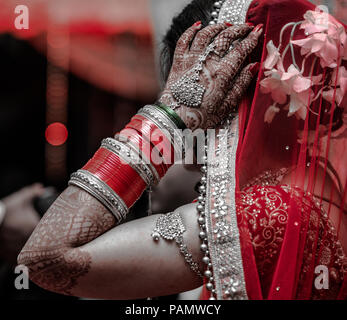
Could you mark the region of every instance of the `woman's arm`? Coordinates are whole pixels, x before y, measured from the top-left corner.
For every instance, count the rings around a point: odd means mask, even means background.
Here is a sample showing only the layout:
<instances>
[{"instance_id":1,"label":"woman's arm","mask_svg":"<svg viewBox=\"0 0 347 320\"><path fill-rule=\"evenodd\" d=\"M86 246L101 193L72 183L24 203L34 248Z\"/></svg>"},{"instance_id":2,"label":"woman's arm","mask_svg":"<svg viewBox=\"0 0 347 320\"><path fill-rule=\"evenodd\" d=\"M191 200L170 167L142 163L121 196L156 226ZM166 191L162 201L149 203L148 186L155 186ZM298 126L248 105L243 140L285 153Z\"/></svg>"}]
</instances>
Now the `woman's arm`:
<instances>
[{"instance_id":1,"label":"woman's arm","mask_svg":"<svg viewBox=\"0 0 347 320\"><path fill-rule=\"evenodd\" d=\"M158 244L152 240L151 233L155 226L155 216L117 227L114 215L119 219L123 218L147 185L153 185L155 172L162 178L172 163L166 167L151 163L150 167L133 161L129 141L133 143L147 139L152 147L160 153L159 145L148 136L155 127L162 133L169 126L173 130L180 127L177 123L183 121L189 129L214 127L222 121L244 94L257 70L257 64L250 64L242 69L246 59L256 46L262 31L262 26L253 27L247 24L235 26L219 24L207 27L201 30L201 23L197 23L187 30L178 42L171 72L161 100L165 104L170 104L174 100L172 91L183 81L185 76L195 74L197 62L201 68L199 84L207 93L203 95L200 108L190 108L180 102L175 110L181 117L180 121L165 107L166 111L150 106L134 119L128 127L133 129L128 142L114 140L105 142L93 158L73 179L73 183L79 187L68 187L49 210L36 229L19 256L19 263L29 266L31 279L39 285L51 291L85 297L123 299L172 294L191 289L201 285L201 281L186 264L176 244L160 240ZM193 256L195 261L201 261L200 245L195 205L179 208L186 228L185 241ZM135 148L140 153L150 156L141 143ZM203 56L212 41L214 50ZM165 148L170 151L173 147L166 142ZM94 198L90 194L99 199L106 207ZM231 44L236 41L235 45L231 51ZM203 65L198 61L203 57ZM113 214L107 211L107 206Z\"/></svg>"},{"instance_id":2,"label":"woman's arm","mask_svg":"<svg viewBox=\"0 0 347 320\"><path fill-rule=\"evenodd\" d=\"M115 227L115 218L101 204L87 193L75 187L68 187L48 211L19 255L18 262L29 267L31 280L42 287L59 293L84 297L106 299L129 299L144 298L148 296L162 296L189 290L201 286L201 280L189 267L185 262L175 242L169 242L162 239L158 242L153 241L151 234L155 226L156 216L149 217ZM178 209L181 214L184 224L187 230L184 235L185 242L196 261L201 261L200 244L198 234L199 230L195 205L193 204Z\"/></svg>"}]
</instances>

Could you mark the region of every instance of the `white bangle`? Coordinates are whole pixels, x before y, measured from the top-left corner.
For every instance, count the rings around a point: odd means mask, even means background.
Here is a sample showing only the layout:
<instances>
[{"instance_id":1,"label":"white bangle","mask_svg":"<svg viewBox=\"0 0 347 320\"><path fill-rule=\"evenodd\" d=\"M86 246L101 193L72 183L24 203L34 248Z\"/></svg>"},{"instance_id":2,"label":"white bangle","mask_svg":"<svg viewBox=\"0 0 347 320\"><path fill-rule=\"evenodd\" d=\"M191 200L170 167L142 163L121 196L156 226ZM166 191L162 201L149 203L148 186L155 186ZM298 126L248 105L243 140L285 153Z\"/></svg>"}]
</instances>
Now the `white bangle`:
<instances>
[{"instance_id":1,"label":"white bangle","mask_svg":"<svg viewBox=\"0 0 347 320\"><path fill-rule=\"evenodd\" d=\"M5 202L0 201L0 225L1 225L5 217L6 211L6 207L4 203Z\"/></svg>"}]
</instances>

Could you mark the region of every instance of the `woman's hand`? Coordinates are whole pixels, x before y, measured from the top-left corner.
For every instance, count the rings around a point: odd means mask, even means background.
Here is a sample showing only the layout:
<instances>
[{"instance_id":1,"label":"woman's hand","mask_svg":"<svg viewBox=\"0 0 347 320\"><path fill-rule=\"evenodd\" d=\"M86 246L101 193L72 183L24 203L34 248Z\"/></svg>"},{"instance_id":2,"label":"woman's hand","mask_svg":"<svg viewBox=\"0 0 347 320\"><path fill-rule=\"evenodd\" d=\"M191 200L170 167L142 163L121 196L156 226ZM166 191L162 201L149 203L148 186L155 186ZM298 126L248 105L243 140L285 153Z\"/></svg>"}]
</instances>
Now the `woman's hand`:
<instances>
[{"instance_id":1,"label":"woman's hand","mask_svg":"<svg viewBox=\"0 0 347 320\"><path fill-rule=\"evenodd\" d=\"M209 26L201 30L201 23L196 23L185 32L179 40L177 44L172 68L165 88L159 101L169 106L175 106L175 111L192 131L198 128L206 129L209 128L215 128L235 108L248 87L253 77L258 71L259 63L250 64L240 71L241 68L247 57L254 49L263 30L261 25L254 28L248 24L233 26L229 24L220 24ZM199 61L200 56L206 52L207 48L213 42L215 46L214 51L209 54L200 73L198 84L203 86L206 90L203 96L201 105L198 107L191 107L181 104L175 105L176 101L171 90L172 85L186 75L191 75ZM229 49L233 44L233 49Z\"/></svg>"}]
</instances>

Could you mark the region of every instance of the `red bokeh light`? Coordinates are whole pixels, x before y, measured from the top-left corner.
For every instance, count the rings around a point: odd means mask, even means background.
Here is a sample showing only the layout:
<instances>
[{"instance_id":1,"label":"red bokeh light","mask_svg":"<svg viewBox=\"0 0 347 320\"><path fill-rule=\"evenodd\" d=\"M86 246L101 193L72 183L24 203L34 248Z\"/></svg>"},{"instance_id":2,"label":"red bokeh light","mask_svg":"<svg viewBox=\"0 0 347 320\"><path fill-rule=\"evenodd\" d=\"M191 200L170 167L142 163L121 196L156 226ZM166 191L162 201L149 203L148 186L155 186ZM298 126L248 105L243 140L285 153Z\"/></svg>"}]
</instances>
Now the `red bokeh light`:
<instances>
[{"instance_id":1,"label":"red bokeh light","mask_svg":"<svg viewBox=\"0 0 347 320\"><path fill-rule=\"evenodd\" d=\"M68 131L65 125L59 122L57 122L49 125L46 130L45 135L46 139L48 143L54 146L59 146L65 143L68 137Z\"/></svg>"}]
</instances>

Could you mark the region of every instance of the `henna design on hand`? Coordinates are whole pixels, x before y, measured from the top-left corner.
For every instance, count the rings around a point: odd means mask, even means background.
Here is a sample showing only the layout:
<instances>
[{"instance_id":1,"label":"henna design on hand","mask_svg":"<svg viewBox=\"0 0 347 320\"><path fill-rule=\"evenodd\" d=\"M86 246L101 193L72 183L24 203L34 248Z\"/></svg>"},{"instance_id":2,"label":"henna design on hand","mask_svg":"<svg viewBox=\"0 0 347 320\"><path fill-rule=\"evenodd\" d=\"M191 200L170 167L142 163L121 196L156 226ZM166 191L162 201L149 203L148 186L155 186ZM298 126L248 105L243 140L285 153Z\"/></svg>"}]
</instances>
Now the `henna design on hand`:
<instances>
[{"instance_id":1,"label":"henna design on hand","mask_svg":"<svg viewBox=\"0 0 347 320\"><path fill-rule=\"evenodd\" d=\"M229 89L232 82L236 77L247 57L254 49L258 43L258 39L262 33L262 26L257 26L251 33L252 27L248 24L228 27L228 25L220 24L209 26L200 31L200 25L195 24L186 31L180 39L177 44L173 63L167 83L160 99L161 102L169 106L174 106L176 112L191 130L199 128L205 129L210 128L215 128L228 114L223 113L223 109L228 110L224 106L233 104L242 98L236 94L244 94L245 90L245 85L249 86L250 81L245 82L242 86L242 90L234 91L232 96L234 100L229 103L223 101L230 98ZM197 63L199 58L206 50L206 48L211 42L215 42L216 48L215 53L211 54L207 59L204 67L200 75L199 83L206 88L202 103L199 108L191 108L184 105L178 105L172 95L170 88L175 82L185 75L190 74ZM232 42L241 40L234 49L228 52ZM242 73L237 79L246 81L245 73Z\"/></svg>"},{"instance_id":2,"label":"henna design on hand","mask_svg":"<svg viewBox=\"0 0 347 320\"><path fill-rule=\"evenodd\" d=\"M263 30L261 25L259 25L243 40L235 46L235 48L228 53L222 60L223 71L229 72L235 75L235 73L239 71L240 68L246 59L249 54L254 50L258 43L258 40Z\"/></svg>"},{"instance_id":3,"label":"henna design on hand","mask_svg":"<svg viewBox=\"0 0 347 320\"><path fill-rule=\"evenodd\" d=\"M220 57L224 57L225 53L226 55L232 43L237 40L244 37L248 34L250 30L250 26L246 24L242 24L244 25L240 25L233 27L235 28L229 28L225 30L218 35L215 40L216 47L215 51Z\"/></svg>"},{"instance_id":4,"label":"henna design on hand","mask_svg":"<svg viewBox=\"0 0 347 320\"><path fill-rule=\"evenodd\" d=\"M190 51L191 53L195 53L199 55L203 53L207 47L212 41L219 33L227 28L227 24L217 24L219 25L208 26L199 32L197 34L191 46Z\"/></svg>"},{"instance_id":5,"label":"henna design on hand","mask_svg":"<svg viewBox=\"0 0 347 320\"><path fill-rule=\"evenodd\" d=\"M224 118L231 112L236 112L239 103L241 98L246 92L252 80L258 71L260 65L258 62L250 64L243 69L240 73L238 77L232 82L231 88L219 109L217 109L217 113L220 118Z\"/></svg>"},{"instance_id":6,"label":"henna design on hand","mask_svg":"<svg viewBox=\"0 0 347 320\"><path fill-rule=\"evenodd\" d=\"M63 294L69 295L73 294L73 288L77 285L78 279L88 273L92 261L89 253L78 247L95 239L116 225L116 221L113 215L100 203L94 198L84 191L76 187L71 186L67 188L51 207L41 221L23 249L18 258L18 263L26 265L30 271L30 279L45 289Z\"/></svg>"}]
</instances>

